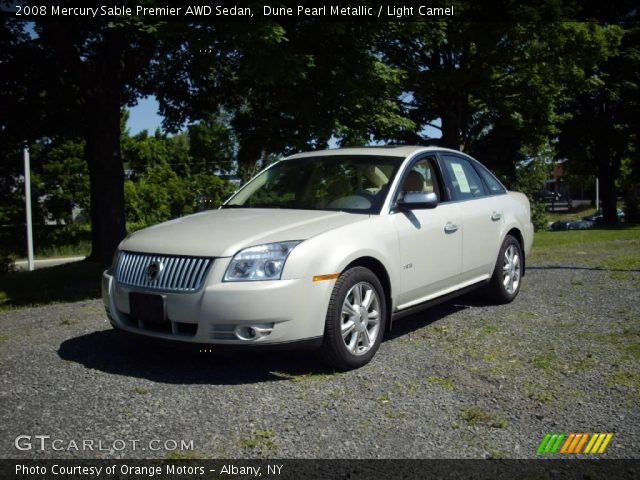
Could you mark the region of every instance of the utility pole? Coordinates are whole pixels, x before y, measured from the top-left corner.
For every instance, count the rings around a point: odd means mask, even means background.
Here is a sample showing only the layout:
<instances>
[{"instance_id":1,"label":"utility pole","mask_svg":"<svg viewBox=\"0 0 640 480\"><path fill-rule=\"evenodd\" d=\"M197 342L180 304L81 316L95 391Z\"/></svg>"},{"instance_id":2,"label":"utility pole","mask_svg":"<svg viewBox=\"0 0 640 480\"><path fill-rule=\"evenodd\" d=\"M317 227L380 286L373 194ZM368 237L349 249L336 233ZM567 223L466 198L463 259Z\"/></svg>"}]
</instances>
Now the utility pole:
<instances>
[{"instance_id":1,"label":"utility pole","mask_svg":"<svg viewBox=\"0 0 640 480\"><path fill-rule=\"evenodd\" d=\"M32 224L31 197L30 172L30 162L29 151L27 143L25 142L23 147L24 167L25 197L26 215L27 237L28 259L28 270L33 272L34 268L33 243Z\"/></svg>"},{"instance_id":2,"label":"utility pole","mask_svg":"<svg viewBox=\"0 0 640 480\"><path fill-rule=\"evenodd\" d=\"M596 196L595 201L595 205L597 211L600 208L599 205L599 179L597 176L595 179L595 194Z\"/></svg>"}]
</instances>

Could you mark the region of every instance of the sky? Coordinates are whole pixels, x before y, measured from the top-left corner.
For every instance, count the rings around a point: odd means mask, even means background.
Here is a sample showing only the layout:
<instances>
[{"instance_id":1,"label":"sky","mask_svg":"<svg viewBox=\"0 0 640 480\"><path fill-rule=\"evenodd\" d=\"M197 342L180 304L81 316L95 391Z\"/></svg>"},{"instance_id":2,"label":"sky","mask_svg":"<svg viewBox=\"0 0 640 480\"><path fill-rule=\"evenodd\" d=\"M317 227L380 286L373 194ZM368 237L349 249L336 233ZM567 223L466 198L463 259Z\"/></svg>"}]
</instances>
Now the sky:
<instances>
[{"instance_id":1,"label":"sky","mask_svg":"<svg viewBox=\"0 0 640 480\"><path fill-rule=\"evenodd\" d=\"M134 107L130 109L130 116L127 125L130 135L134 135L146 129L152 135L157 128L161 128L162 117L158 113L159 106L155 96L150 96L145 98L139 99L138 104ZM426 134L433 138L437 138L441 136L441 131L432 127L426 127L422 134ZM332 138L329 145L330 148L337 148L337 143L336 139ZM439 124L439 119L434 123Z\"/></svg>"},{"instance_id":2,"label":"sky","mask_svg":"<svg viewBox=\"0 0 640 480\"><path fill-rule=\"evenodd\" d=\"M127 125L130 135L134 135L146 129L151 134L153 134L157 128L161 127L162 118L158 113L158 108L159 106L155 96L151 96L139 100L137 105L129 110L130 112L130 116Z\"/></svg>"}]
</instances>

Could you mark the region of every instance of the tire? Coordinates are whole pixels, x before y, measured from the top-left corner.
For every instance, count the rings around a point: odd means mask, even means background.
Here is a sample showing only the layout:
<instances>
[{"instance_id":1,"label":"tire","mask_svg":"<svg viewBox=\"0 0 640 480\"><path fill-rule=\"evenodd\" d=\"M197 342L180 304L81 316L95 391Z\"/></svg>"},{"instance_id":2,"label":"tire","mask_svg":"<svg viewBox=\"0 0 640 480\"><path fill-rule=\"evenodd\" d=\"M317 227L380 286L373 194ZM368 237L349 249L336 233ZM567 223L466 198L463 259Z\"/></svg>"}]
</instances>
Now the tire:
<instances>
[{"instance_id":1,"label":"tire","mask_svg":"<svg viewBox=\"0 0 640 480\"><path fill-rule=\"evenodd\" d=\"M386 302L383 288L376 275L368 269L363 267L354 267L342 273L336 282L330 299L325 322L325 328L323 342L318 352L320 360L329 365L341 370L348 370L358 368L368 363L378 350L385 329L386 319Z\"/></svg>"},{"instance_id":2,"label":"tire","mask_svg":"<svg viewBox=\"0 0 640 480\"><path fill-rule=\"evenodd\" d=\"M500 249L492 277L488 286L488 293L490 298L497 304L506 304L512 302L518 294L521 285L523 262L523 256L520 244L516 238L510 235L507 235Z\"/></svg>"}]
</instances>

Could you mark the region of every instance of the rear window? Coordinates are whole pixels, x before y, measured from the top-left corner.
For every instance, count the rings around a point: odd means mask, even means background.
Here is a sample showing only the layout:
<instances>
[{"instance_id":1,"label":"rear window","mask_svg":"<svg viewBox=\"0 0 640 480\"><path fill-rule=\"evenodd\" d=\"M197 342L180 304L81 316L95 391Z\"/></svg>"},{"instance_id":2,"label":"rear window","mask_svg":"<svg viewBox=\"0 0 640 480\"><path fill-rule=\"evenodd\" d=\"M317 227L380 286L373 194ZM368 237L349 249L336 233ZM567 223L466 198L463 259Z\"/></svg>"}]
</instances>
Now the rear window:
<instances>
[{"instance_id":1,"label":"rear window","mask_svg":"<svg viewBox=\"0 0 640 480\"><path fill-rule=\"evenodd\" d=\"M474 165L480 176L485 183L488 189L490 195L497 195L506 193L506 189L495 177L488 169L478 162L474 162Z\"/></svg>"}]
</instances>

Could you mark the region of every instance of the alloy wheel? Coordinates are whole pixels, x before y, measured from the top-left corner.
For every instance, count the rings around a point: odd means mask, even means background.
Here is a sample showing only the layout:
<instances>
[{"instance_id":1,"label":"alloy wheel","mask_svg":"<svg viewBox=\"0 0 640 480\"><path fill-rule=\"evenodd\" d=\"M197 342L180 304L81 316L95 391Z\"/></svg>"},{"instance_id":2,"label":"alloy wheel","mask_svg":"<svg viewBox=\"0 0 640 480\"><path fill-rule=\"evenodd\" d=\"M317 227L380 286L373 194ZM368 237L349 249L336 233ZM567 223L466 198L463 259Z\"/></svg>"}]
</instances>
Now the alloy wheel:
<instances>
[{"instance_id":1,"label":"alloy wheel","mask_svg":"<svg viewBox=\"0 0 640 480\"><path fill-rule=\"evenodd\" d=\"M363 355L369 351L375 342L380 330L380 301L374 287L366 282L358 282L346 293L341 312L341 332L344 343L348 351L354 355Z\"/></svg>"}]
</instances>

